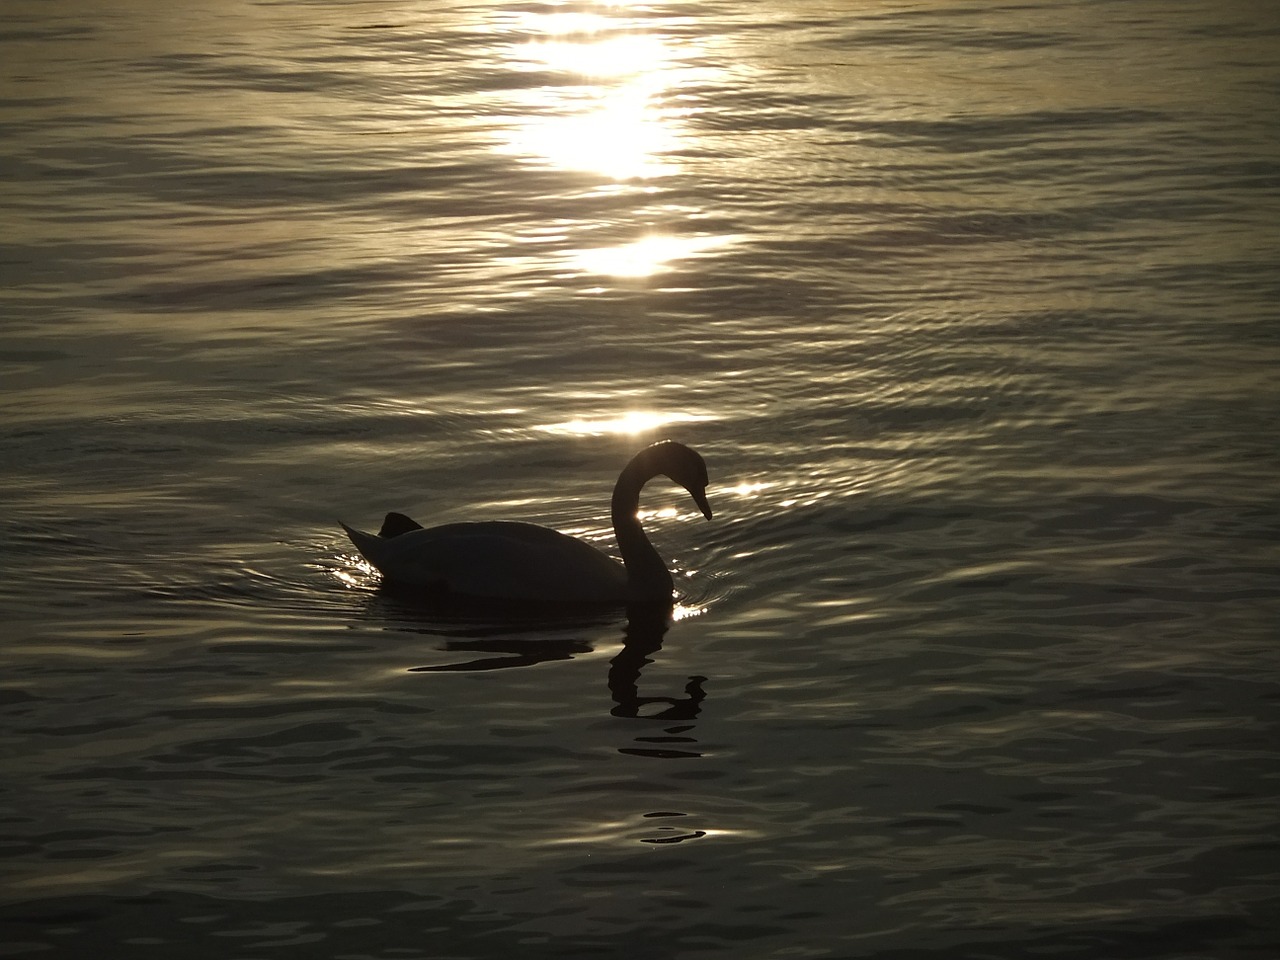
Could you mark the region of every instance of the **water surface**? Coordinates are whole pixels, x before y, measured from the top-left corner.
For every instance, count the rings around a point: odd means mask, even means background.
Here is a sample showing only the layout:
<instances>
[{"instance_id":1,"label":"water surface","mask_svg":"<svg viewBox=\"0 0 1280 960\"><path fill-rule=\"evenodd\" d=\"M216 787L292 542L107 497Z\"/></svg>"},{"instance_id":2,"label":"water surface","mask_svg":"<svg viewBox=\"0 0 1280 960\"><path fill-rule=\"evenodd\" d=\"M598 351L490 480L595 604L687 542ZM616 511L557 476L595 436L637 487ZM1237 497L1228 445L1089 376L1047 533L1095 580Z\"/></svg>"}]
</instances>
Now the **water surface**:
<instances>
[{"instance_id":1,"label":"water surface","mask_svg":"<svg viewBox=\"0 0 1280 960\"><path fill-rule=\"evenodd\" d=\"M615 956L1263 958L1277 949L1277 403L1277 15L1255 3L517 3L17 3L1 28L0 487L3 497L4 945L6 956L363 957ZM682 591L672 618L452 616L384 594L335 521L375 529L387 509L433 523L498 515L541 522L612 547L607 494L630 454L667 435L697 447L711 467L713 522L664 481L647 490L641 513Z\"/></svg>"}]
</instances>

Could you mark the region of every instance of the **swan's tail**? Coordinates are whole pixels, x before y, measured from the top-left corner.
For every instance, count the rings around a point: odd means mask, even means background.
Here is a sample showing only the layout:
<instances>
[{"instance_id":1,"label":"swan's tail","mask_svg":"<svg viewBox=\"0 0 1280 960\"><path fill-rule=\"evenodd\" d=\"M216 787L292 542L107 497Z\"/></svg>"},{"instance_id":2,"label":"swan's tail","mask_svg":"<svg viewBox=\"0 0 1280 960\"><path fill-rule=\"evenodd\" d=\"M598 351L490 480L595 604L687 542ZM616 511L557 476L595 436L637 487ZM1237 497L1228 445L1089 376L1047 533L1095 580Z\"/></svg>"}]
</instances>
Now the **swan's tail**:
<instances>
[{"instance_id":1,"label":"swan's tail","mask_svg":"<svg viewBox=\"0 0 1280 960\"><path fill-rule=\"evenodd\" d=\"M394 536L376 535L353 528L339 521L351 541L364 559L381 573L384 583L396 583L403 586L442 589L447 585L447 578L439 572L439 564L449 559L432 550L430 536L408 518L402 518L413 527L407 527ZM426 536L415 536L419 532Z\"/></svg>"},{"instance_id":2,"label":"swan's tail","mask_svg":"<svg viewBox=\"0 0 1280 960\"><path fill-rule=\"evenodd\" d=\"M353 544L366 561L376 568L381 569L379 558L381 552L380 548L385 542L379 537L369 533L355 529L340 521L339 522Z\"/></svg>"}]
</instances>

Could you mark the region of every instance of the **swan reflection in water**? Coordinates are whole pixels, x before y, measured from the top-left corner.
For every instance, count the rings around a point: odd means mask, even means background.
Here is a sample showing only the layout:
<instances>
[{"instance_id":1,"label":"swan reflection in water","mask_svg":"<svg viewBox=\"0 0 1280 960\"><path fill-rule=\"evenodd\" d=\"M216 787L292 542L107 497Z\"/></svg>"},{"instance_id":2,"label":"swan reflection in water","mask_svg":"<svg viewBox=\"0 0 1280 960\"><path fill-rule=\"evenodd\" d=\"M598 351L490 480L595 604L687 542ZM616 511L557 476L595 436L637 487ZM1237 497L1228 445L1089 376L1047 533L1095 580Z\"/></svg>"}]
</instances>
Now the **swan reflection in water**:
<instances>
[{"instance_id":1,"label":"swan reflection in water","mask_svg":"<svg viewBox=\"0 0 1280 960\"><path fill-rule=\"evenodd\" d=\"M660 649L673 614L673 580L662 558L645 535L638 516L639 495L649 480L663 475L685 489L707 520L713 516L705 494L709 481L704 458L684 444L667 439L641 449L621 470L611 496L611 516L622 564L585 542L540 525L502 520L456 523L426 528L401 513L388 513L377 535L342 526L365 560L381 573L383 594L407 596L438 614L453 610L453 626L426 631L449 635L445 650L503 655L410 669L414 672L472 671L527 665L589 653L593 645L562 630L612 623L618 607L626 606L628 620L622 650L611 661L608 677L614 717L682 722L695 719L705 698L704 677L690 676L682 697L639 695L641 670ZM666 737L638 739L664 744L692 742L686 727L669 729ZM663 757L697 756L686 751L655 747L623 751ZM536 636L550 626L560 636Z\"/></svg>"},{"instance_id":2,"label":"swan reflection in water","mask_svg":"<svg viewBox=\"0 0 1280 960\"><path fill-rule=\"evenodd\" d=\"M671 622L668 616L647 608L630 610L622 649L610 662L608 686L615 704L610 713L617 717L640 718L641 710L655 704L667 704L666 709L644 716L648 719L687 721L696 718L705 697L702 685L707 679L702 676L689 676L683 697L639 696L639 681L644 666L652 662L651 656L661 649L663 638Z\"/></svg>"},{"instance_id":3,"label":"swan reflection in water","mask_svg":"<svg viewBox=\"0 0 1280 960\"><path fill-rule=\"evenodd\" d=\"M565 628L588 629L601 627L609 620L584 620L572 625L563 621L522 619L518 621L477 623L460 620L400 629L447 635L442 649L447 652L488 655L447 663L407 668L410 673L466 672L528 666L590 654L595 644L577 635L564 636ZM696 719L706 696L703 686L706 676L690 676L681 696L640 695L642 671L658 653L672 621L671 608L629 607L622 648L611 660L606 681L613 703L610 713L614 717L682 723ZM395 603L394 612L402 617L407 613L440 615L439 605L411 604L393 590L383 589L382 603ZM693 739L681 736L688 728L667 731L668 737L638 738L647 743L689 743ZM697 754L668 750L630 748L622 752L661 756L692 756ZM552 629L556 636L538 635ZM391 611L384 607L378 612L382 616ZM456 606L449 611L457 615Z\"/></svg>"}]
</instances>

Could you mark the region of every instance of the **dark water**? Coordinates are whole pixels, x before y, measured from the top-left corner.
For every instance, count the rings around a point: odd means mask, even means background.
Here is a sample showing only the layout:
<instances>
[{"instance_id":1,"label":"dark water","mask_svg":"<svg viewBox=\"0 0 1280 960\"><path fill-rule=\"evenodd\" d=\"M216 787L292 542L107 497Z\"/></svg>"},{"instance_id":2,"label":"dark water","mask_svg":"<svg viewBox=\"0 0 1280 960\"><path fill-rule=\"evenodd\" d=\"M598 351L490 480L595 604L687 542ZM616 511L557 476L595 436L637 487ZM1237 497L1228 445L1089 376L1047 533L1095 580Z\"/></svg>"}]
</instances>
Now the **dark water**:
<instances>
[{"instance_id":1,"label":"dark water","mask_svg":"<svg viewBox=\"0 0 1280 960\"><path fill-rule=\"evenodd\" d=\"M0 442L4 885L0 955L18 957L858 957L1267 958L1280 951L1277 786L1280 272L1279 14L1250 2L696 3L12 3L0 23ZM714 522L664 483L648 489L642 512L684 595L669 622L608 613L549 619L444 615L381 593L335 523L373 527L392 508L433 523L492 515L530 519L610 544L608 491L630 453L665 435L693 444L709 461Z\"/></svg>"}]
</instances>

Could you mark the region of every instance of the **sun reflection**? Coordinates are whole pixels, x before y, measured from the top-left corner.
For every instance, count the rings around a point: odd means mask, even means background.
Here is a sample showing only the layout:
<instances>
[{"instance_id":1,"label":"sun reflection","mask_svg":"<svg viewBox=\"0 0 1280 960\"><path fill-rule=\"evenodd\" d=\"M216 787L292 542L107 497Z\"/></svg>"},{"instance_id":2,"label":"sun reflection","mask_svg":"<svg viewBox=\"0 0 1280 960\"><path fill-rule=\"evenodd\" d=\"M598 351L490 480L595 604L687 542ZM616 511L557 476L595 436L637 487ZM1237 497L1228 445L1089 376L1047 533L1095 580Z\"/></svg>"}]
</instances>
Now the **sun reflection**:
<instances>
[{"instance_id":1,"label":"sun reflection","mask_svg":"<svg viewBox=\"0 0 1280 960\"><path fill-rule=\"evenodd\" d=\"M380 580L380 575L375 568L366 561L363 557L338 553L334 559L339 565L332 568L328 571L331 576L348 589L363 589Z\"/></svg>"},{"instance_id":2,"label":"sun reflection","mask_svg":"<svg viewBox=\"0 0 1280 960\"><path fill-rule=\"evenodd\" d=\"M725 488L721 492L728 495L749 499L753 499L757 497L761 491L778 484L771 482L744 482Z\"/></svg>"},{"instance_id":3,"label":"sun reflection","mask_svg":"<svg viewBox=\"0 0 1280 960\"><path fill-rule=\"evenodd\" d=\"M679 511L674 507L664 507L646 510L638 510L636 515L642 521L657 519L674 519L679 515Z\"/></svg>"},{"instance_id":4,"label":"sun reflection","mask_svg":"<svg viewBox=\"0 0 1280 960\"><path fill-rule=\"evenodd\" d=\"M650 71L661 68L667 50L656 37L638 34L622 34L604 39L587 42L572 40L534 42L525 49L547 65L591 78L603 78L629 76L640 77ZM650 78L646 76L638 82L642 89Z\"/></svg>"},{"instance_id":5,"label":"sun reflection","mask_svg":"<svg viewBox=\"0 0 1280 960\"><path fill-rule=\"evenodd\" d=\"M345 587L354 589L363 585L363 581L346 570L334 570L331 575Z\"/></svg>"},{"instance_id":6,"label":"sun reflection","mask_svg":"<svg viewBox=\"0 0 1280 960\"><path fill-rule=\"evenodd\" d=\"M620 416L600 419L579 419L537 426L538 430L575 436L636 435L652 431L671 424L709 421L717 418L708 415L630 411Z\"/></svg>"},{"instance_id":7,"label":"sun reflection","mask_svg":"<svg viewBox=\"0 0 1280 960\"><path fill-rule=\"evenodd\" d=\"M510 48L514 68L522 72L543 74L560 79L524 90L521 96L526 111L506 133L509 151L541 158L560 168L600 173L616 180L648 179L672 172L672 164L663 158L677 147L676 112L662 107L661 98L670 85L675 68L673 51L662 37L643 31L640 20L622 15L564 13L526 14L517 21L518 28L536 37Z\"/></svg>"},{"instance_id":8,"label":"sun reflection","mask_svg":"<svg viewBox=\"0 0 1280 960\"><path fill-rule=\"evenodd\" d=\"M672 172L672 166L660 158L674 146L675 138L646 104L627 98L616 97L603 106L580 115L529 118L511 132L511 146L519 153L540 156L560 168L600 173L618 181L653 178Z\"/></svg>"},{"instance_id":9,"label":"sun reflection","mask_svg":"<svg viewBox=\"0 0 1280 960\"><path fill-rule=\"evenodd\" d=\"M686 258L702 251L729 242L727 237L692 237L650 236L634 242L614 247L570 251L569 255L578 267L588 272L615 277L644 277L652 275L665 268L670 261Z\"/></svg>"},{"instance_id":10,"label":"sun reflection","mask_svg":"<svg viewBox=\"0 0 1280 960\"><path fill-rule=\"evenodd\" d=\"M672 608L671 617L672 621L676 622L702 615L706 612L707 607L703 606L695 607L685 605L677 602Z\"/></svg>"},{"instance_id":11,"label":"sun reflection","mask_svg":"<svg viewBox=\"0 0 1280 960\"><path fill-rule=\"evenodd\" d=\"M600 1L503 14L494 22L507 41L501 48L507 68L520 76L503 89L504 109L495 131L497 151L516 156L522 164L571 172L600 181L571 191L596 201L634 195L644 206L643 219L623 235L613 229L602 247L597 222L558 219L535 239L555 246L553 256L576 273L618 278L646 278L662 272L675 262L740 239L733 236L708 236L695 228L664 229L667 217L692 222L702 211L654 203L650 198L662 192L661 182L677 175L693 150L695 134L687 119L696 109L689 89L712 81L719 71L706 54L706 42L676 28L680 15L658 15L651 5L628 0ZM591 238L576 239L587 228Z\"/></svg>"}]
</instances>

